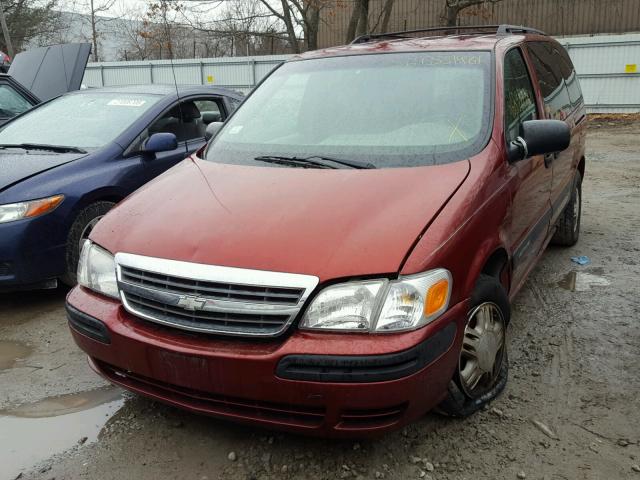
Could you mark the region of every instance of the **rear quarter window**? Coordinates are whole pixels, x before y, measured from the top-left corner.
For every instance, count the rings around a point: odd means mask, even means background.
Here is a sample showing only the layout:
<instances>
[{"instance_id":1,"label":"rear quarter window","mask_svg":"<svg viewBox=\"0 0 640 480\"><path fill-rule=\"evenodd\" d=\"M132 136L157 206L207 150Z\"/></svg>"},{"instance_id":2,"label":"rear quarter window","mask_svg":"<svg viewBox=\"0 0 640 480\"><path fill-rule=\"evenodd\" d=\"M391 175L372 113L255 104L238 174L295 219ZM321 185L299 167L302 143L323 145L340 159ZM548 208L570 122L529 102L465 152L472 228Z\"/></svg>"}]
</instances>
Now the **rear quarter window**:
<instances>
[{"instance_id":1,"label":"rear quarter window","mask_svg":"<svg viewBox=\"0 0 640 480\"><path fill-rule=\"evenodd\" d=\"M576 108L583 103L583 96L577 74L573 64L567 52L564 48L557 48L558 51L561 68L562 73L569 96L572 107Z\"/></svg>"},{"instance_id":2,"label":"rear quarter window","mask_svg":"<svg viewBox=\"0 0 640 480\"><path fill-rule=\"evenodd\" d=\"M528 47L530 55L536 74L539 87L544 100L546 117L548 118L561 120L565 119L572 109L572 104L567 87L565 83L565 75L563 75L563 68L568 74L565 62L561 57L559 50L563 48L550 42L529 42Z\"/></svg>"}]
</instances>

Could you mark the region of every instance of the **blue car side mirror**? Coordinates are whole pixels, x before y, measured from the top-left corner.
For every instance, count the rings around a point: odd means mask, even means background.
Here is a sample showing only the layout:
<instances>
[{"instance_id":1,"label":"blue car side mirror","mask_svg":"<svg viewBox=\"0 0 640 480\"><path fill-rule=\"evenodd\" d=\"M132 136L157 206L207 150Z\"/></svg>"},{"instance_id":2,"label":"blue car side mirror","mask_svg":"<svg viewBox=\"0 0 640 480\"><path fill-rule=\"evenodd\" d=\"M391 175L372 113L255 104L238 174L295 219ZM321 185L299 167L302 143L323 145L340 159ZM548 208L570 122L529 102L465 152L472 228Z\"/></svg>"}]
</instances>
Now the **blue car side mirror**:
<instances>
[{"instance_id":1,"label":"blue car side mirror","mask_svg":"<svg viewBox=\"0 0 640 480\"><path fill-rule=\"evenodd\" d=\"M172 133L155 133L148 138L144 144L142 150L149 153L156 153L173 150L177 148L178 146L176 135Z\"/></svg>"}]
</instances>

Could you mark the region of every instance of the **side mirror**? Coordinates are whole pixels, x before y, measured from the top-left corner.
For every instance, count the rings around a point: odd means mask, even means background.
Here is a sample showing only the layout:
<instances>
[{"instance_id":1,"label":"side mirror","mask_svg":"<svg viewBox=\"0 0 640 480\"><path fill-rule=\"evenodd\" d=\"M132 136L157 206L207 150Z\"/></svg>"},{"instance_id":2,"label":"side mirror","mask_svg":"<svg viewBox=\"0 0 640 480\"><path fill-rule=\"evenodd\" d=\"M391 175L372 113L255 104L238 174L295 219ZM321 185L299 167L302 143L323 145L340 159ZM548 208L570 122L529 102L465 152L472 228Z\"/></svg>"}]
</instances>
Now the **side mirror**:
<instances>
[{"instance_id":1,"label":"side mirror","mask_svg":"<svg viewBox=\"0 0 640 480\"><path fill-rule=\"evenodd\" d=\"M569 126L564 121L558 120L531 120L523 122L520 128L520 136L508 146L508 154L511 161L521 160L532 156L559 152L566 149L570 145L571 134Z\"/></svg>"},{"instance_id":2,"label":"side mirror","mask_svg":"<svg viewBox=\"0 0 640 480\"><path fill-rule=\"evenodd\" d=\"M155 133L150 136L146 141L143 146L142 151L150 153L157 153L166 151L175 150L178 146L176 135L172 133Z\"/></svg>"},{"instance_id":3,"label":"side mirror","mask_svg":"<svg viewBox=\"0 0 640 480\"><path fill-rule=\"evenodd\" d=\"M223 126L223 122L211 122L211 123L207 125L205 132L205 140L209 140L215 136Z\"/></svg>"}]
</instances>

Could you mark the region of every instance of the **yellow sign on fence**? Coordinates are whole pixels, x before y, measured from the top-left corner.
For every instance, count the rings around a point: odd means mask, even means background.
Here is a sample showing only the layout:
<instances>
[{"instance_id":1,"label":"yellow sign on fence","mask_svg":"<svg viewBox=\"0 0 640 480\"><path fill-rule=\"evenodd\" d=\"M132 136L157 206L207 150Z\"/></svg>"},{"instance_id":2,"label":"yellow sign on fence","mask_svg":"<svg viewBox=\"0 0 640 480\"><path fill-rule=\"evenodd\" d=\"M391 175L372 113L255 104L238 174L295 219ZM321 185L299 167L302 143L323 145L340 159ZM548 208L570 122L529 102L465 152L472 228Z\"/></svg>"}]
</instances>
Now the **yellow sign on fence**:
<instances>
[{"instance_id":1,"label":"yellow sign on fence","mask_svg":"<svg viewBox=\"0 0 640 480\"><path fill-rule=\"evenodd\" d=\"M214 83L215 81L215 79L213 75L208 75L207 78L207 83Z\"/></svg>"},{"instance_id":2,"label":"yellow sign on fence","mask_svg":"<svg viewBox=\"0 0 640 480\"><path fill-rule=\"evenodd\" d=\"M625 67L625 73L636 73L637 71L637 64L626 64Z\"/></svg>"}]
</instances>

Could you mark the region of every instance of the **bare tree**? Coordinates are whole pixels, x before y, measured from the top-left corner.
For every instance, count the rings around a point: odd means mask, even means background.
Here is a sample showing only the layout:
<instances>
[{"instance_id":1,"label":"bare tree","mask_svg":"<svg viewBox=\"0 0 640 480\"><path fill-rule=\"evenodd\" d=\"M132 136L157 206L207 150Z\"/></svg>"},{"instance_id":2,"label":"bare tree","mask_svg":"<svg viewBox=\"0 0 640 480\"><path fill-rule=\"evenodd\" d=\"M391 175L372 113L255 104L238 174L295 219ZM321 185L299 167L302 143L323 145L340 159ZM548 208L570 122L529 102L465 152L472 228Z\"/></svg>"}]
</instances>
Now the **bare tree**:
<instances>
[{"instance_id":1,"label":"bare tree","mask_svg":"<svg viewBox=\"0 0 640 480\"><path fill-rule=\"evenodd\" d=\"M502 0L445 0L445 8L443 18L444 21L447 26L456 26L458 23L458 17L461 11L473 6L485 4L489 3L492 4L500 2Z\"/></svg>"},{"instance_id":2,"label":"bare tree","mask_svg":"<svg viewBox=\"0 0 640 480\"><path fill-rule=\"evenodd\" d=\"M394 5L395 0L386 0L383 8L381 13L382 15L382 23L380 29L381 32L387 32L389 28L389 24ZM376 25L375 29L377 27L377 23Z\"/></svg>"},{"instance_id":3,"label":"bare tree","mask_svg":"<svg viewBox=\"0 0 640 480\"><path fill-rule=\"evenodd\" d=\"M356 0L351 14L349 23L347 28L346 41L348 43L352 41L357 37L374 31L383 32L388 31L391 16L395 2L395 0L386 0L382 8L377 15L375 22L370 22L370 0Z\"/></svg>"},{"instance_id":4,"label":"bare tree","mask_svg":"<svg viewBox=\"0 0 640 480\"><path fill-rule=\"evenodd\" d=\"M10 34L7 23L6 24L6 19L4 11L4 7L2 4L2 0L0 0L0 24L2 28L3 39L5 43L6 49L10 57L14 57L13 43L12 45Z\"/></svg>"},{"instance_id":5,"label":"bare tree","mask_svg":"<svg viewBox=\"0 0 640 480\"><path fill-rule=\"evenodd\" d=\"M8 33L11 39L14 52L19 53L27 44L38 39L47 39L58 31L61 27L58 22L59 18L59 14L56 10L56 0L51 0L43 2L37 0L3 0L3 5ZM7 51L7 46L2 35L0 35L0 50Z\"/></svg>"},{"instance_id":6,"label":"bare tree","mask_svg":"<svg viewBox=\"0 0 640 480\"><path fill-rule=\"evenodd\" d=\"M275 2L271 0L259 0L267 10L284 24L291 49L294 53L299 53L302 49L297 33L298 28L302 30L304 45L304 50L314 50L318 48L318 35L322 10L335 6L335 0L281 0L279 8L275 6Z\"/></svg>"},{"instance_id":7,"label":"bare tree","mask_svg":"<svg viewBox=\"0 0 640 480\"><path fill-rule=\"evenodd\" d=\"M119 59L124 60L145 60L154 58L155 51L147 33L150 29L148 20L145 14L140 8L134 8L128 7L119 12L119 18L125 18L128 20L119 22L116 27L120 36L124 41L124 45L118 53Z\"/></svg>"},{"instance_id":8,"label":"bare tree","mask_svg":"<svg viewBox=\"0 0 640 480\"><path fill-rule=\"evenodd\" d=\"M282 4L275 4L275 0L270 0L267 7L262 1L244 0L214 0L198 2L191 2L176 0L150 0L145 12L137 11L126 14L127 18L135 18L136 21L123 24L120 35L126 39L126 46L118 52L120 57L127 59L195 58L199 57L272 54L301 51L303 45L297 36L304 37L304 48L317 48L317 34L320 21L320 10L324 4L335 0L312 0L313 4L282 0Z\"/></svg>"},{"instance_id":9,"label":"bare tree","mask_svg":"<svg viewBox=\"0 0 640 480\"><path fill-rule=\"evenodd\" d=\"M284 23L291 49L295 53L300 53L301 50L295 30L291 4L286 0L281 0L281 11L272 6L269 0L259 0L273 15Z\"/></svg>"},{"instance_id":10,"label":"bare tree","mask_svg":"<svg viewBox=\"0 0 640 480\"><path fill-rule=\"evenodd\" d=\"M247 55L283 53L289 51L287 45L288 37L280 18L276 16L259 1L243 0L227 0L223 2L215 0L210 2L193 4L186 3L184 8L180 10L182 16L180 19L185 27L193 30L195 34L194 41L202 45L200 49L205 56L209 56L212 49L218 55Z\"/></svg>"},{"instance_id":11,"label":"bare tree","mask_svg":"<svg viewBox=\"0 0 640 480\"><path fill-rule=\"evenodd\" d=\"M346 39L346 43L350 43L357 36L359 36L359 32L368 30L368 16L369 0L356 0L352 11L347 29ZM364 25L362 25L363 19L364 21Z\"/></svg>"},{"instance_id":12,"label":"bare tree","mask_svg":"<svg viewBox=\"0 0 640 480\"><path fill-rule=\"evenodd\" d=\"M113 6L116 0L89 0L88 4L91 30L92 52L93 61L96 62L100 60L99 51L100 53L99 44L99 34L97 24L103 20L99 14L109 11Z\"/></svg>"}]
</instances>

